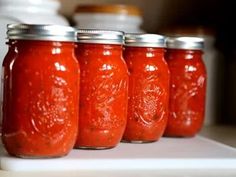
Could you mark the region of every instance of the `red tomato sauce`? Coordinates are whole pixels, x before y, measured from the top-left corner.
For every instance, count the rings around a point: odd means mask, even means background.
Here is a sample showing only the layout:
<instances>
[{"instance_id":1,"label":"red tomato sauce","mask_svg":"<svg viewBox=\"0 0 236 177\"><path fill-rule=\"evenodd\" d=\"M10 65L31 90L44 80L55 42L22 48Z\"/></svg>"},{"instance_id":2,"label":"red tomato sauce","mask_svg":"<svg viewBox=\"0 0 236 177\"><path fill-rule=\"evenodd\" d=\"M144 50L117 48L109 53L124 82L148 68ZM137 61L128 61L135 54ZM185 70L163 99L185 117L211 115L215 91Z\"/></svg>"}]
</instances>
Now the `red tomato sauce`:
<instances>
[{"instance_id":1,"label":"red tomato sauce","mask_svg":"<svg viewBox=\"0 0 236 177\"><path fill-rule=\"evenodd\" d=\"M166 136L188 136L193 136L198 133L202 126L204 120L205 104L206 82L206 72L204 64L202 60L202 51L198 50L168 49L166 56L166 59L168 63L171 75L170 101L170 111L169 118L167 126L165 133Z\"/></svg>"},{"instance_id":2,"label":"red tomato sauce","mask_svg":"<svg viewBox=\"0 0 236 177\"><path fill-rule=\"evenodd\" d=\"M78 129L78 116L79 94L79 65L75 57L73 57L74 51L74 42L61 42L18 40L13 51L17 53L8 53L3 62L4 76L3 122L3 132L2 139L5 147L9 154L21 157L54 157L66 155L73 147Z\"/></svg>"},{"instance_id":3,"label":"red tomato sauce","mask_svg":"<svg viewBox=\"0 0 236 177\"><path fill-rule=\"evenodd\" d=\"M138 47L134 47L126 46L124 52L124 57L128 67L130 73L129 80L129 93L128 112L128 116L126 129L123 138L124 141L133 142L137 141L144 142L149 142L158 140L163 134L166 126L168 115L169 93L169 73L168 66L164 58L164 48Z\"/></svg>"},{"instance_id":4,"label":"red tomato sauce","mask_svg":"<svg viewBox=\"0 0 236 177\"><path fill-rule=\"evenodd\" d=\"M91 44L79 43L76 51L76 55L80 64L81 68L80 111L79 125L80 127L79 132L75 146L77 148L84 148L101 149L114 147L120 142L126 125L127 113L128 87L128 71L122 56L122 45L98 44Z\"/></svg>"}]
</instances>

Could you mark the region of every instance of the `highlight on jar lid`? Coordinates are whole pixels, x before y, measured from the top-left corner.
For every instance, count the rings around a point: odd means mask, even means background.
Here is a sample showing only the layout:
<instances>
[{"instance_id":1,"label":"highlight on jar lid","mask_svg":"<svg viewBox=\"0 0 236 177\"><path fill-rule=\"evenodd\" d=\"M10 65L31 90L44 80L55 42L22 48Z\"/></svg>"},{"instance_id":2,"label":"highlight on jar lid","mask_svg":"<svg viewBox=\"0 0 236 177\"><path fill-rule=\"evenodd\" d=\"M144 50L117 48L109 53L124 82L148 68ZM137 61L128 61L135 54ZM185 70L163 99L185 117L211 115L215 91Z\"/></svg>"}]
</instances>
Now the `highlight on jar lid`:
<instances>
[{"instance_id":1,"label":"highlight on jar lid","mask_svg":"<svg viewBox=\"0 0 236 177\"><path fill-rule=\"evenodd\" d=\"M8 39L15 39L34 40L54 41L74 42L76 41L75 29L71 27L56 25L40 25L20 24L10 24L8 25L7 26L7 33Z\"/></svg>"},{"instance_id":2,"label":"highlight on jar lid","mask_svg":"<svg viewBox=\"0 0 236 177\"><path fill-rule=\"evenodd\" d=\"M198 50L203 50L204 46L204 40L203 38L195 37L171 37L167 38L166 42L167 48L176 49L181 49Z\"/></svg>"},{"instance_id":3,"label":"highlight on jar lid","mask_svg":"<svg viewBox=\"0 0 236 177\"><path fill-rule=\"evenodd\" d=\"M120 31L105 30L101 30L85 29L80 29L76 31L77 37L77 42L82 43L90 43L107 44L124 44L124 32Z\"/></svg>"},{"instance_id":4,"label":"highlight on jar lid","mask_svg":"<svg viewBox=\"0 0 236 177\"><path fill-rule=\"evenodd\" d=\"M115 14L119 14L135 16L141 16L141 12L139 8L135 6L130 5L114 4L100 4L98 5L80 5L76 8L75 12L78 13L104 13Z\"/></svg>"},{"instance_id":5,"label":"highlight on jar lid","mask_svg":"<svg viewBox=\"0 0 236 177\"><path fill-rule=\"evenodd\" d=\"M143 34L127 33L129 34L125 34L125 46L129 46L146 47L158 47L162 48L166 47L165 42L165 37L161 35L155 34Z\"/></svg>"}]
</instances>

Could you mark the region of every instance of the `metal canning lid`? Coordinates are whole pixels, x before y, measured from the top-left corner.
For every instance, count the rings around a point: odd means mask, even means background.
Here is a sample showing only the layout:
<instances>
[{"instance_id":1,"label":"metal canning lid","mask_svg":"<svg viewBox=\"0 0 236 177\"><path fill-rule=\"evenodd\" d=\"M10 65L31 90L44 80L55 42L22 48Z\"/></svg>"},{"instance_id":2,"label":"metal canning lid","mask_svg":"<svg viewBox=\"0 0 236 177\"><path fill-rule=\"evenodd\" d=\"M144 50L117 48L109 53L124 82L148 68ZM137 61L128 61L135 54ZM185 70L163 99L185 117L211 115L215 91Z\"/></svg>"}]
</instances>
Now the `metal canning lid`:
<instances>
[{"instance_id":1,"label":"metal canning lid","mask_svg":"<svg viewBox=\"0 0 236 177\"><path fill-rule=\"evenodd\" d=\"M77 38L77 42L80 43L89 43L106 44L124 44L124 32L120 31L105 30L101 30L85 29L78 29L76 32Z\"/></svg>"},{"instance_id":2,"label":"metal canning lid","mask_svg":"<svg viewBox=\"0 0 236 177\"><path fill-rule=\"evenodd\" d=\"M166 47L165 44L165 37L161 35L155 34L143 34L127 33L129 34L125 34L125 46L129 46L144 47L158 47L162 48Z\"/></svg>"},{"instance_id":3,"label":"metal canning lid","mask_svg":"<svg viewBox=\"0 0 236 177\"><path fill-rule=\"evenodd\" d=\"M71 27L66 26L54 25L39 25L19 24L10 24L8 25L7 26L7 33L8 39L14 39L35 40L54 41L71 42L75 42L76 38L75 33L75 29Z\"/></svg>"},{"instance_id":4,"label":"metal canning lid","mask_svg":"<svg viewBox=\"0 0 236 177\"><path fill-rule=\"evenodd\" d=\"M198 50L203 50L204 46L204 40L203 38L195 37L171 37L167 38L166 42L167 48L176 49L181 49Z\"/></svg>"}]
</instances>

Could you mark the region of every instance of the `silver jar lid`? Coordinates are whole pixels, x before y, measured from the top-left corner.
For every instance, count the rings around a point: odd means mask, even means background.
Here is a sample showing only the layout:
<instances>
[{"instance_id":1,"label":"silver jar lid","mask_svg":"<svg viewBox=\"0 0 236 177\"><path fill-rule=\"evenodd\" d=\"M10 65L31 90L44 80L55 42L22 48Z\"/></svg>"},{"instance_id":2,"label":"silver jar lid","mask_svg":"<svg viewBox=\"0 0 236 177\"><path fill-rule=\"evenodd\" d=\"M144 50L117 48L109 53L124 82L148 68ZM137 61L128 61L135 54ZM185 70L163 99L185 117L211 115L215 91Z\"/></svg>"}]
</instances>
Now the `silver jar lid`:
<instances>
[{"instance_id":1,"label":"silver jar lid","mask_svg":"<svg viewBox=\"0 0 236 177\"><path fill-rule=\"evenodd\" d=\"M106 44L124 44L124 32L120 31L104 30L85 29L79 29L76 31L77 37L77 42L82 43L89 43Z\"/></svg>"},{"instance_id":2,"label":"silver jar lid","mask_svg":"<svg viewBox=\"0 0 236 177\"><path fill-rule=\"evenodd\" d=\"M71 27L66 26L54 25L39 25L19 24L9 24L11 25L7 25L7 33L8 39L12 39L35 40L54 41L76 42L75 41L76 39L75 33L75 29Z\"/></svg>"},{"instance_id":3,"label":"silver jar lid","mask_svg":"<svg viewBox=\"0 0 236 177\"><path fill-rule=\"evenodd\" d=\"M165 37L161 35L155 34L143 34L127 33L129 34L125 34L125 46L129 46L144 47L158 47L162 48L165 47Z\"/></svg>"},{"instance_id":4,"label":"silver jar lid","mask_svg":"<svg viewBox=\"0 0 236 177\"><path fill-rule=\"evenodd\" d=\"M198 50L203 50L204 46L204 40L203 38L195 37L171 37L167 38L166 42L167 48L176 49L181 49Z\"/></svg>"}]
</instances>

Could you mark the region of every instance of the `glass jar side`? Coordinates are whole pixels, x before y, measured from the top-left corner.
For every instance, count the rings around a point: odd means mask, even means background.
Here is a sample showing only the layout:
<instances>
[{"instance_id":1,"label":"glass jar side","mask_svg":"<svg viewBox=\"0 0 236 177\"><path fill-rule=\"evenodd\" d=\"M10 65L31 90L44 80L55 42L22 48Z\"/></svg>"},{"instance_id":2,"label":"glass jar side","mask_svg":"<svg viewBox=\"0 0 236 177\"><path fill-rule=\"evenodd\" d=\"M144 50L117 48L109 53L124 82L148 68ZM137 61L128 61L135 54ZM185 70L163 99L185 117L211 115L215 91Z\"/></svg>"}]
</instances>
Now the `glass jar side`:
<instances>
[{"instance_id":1,"label":"glass jar side","mask_svg":"<svg viewBox=\"0 0 236 177\"><path fill-rule=\"evenodd\" d=\"M2 138L4 146L10 155L26 158L44 158L64 156L72 149L75 141L78 129L79 79L79 65L76 59L73 55L74 49L74 42L63 42L45 41L17 40L15 47L18 55L14 58L10 57L6 59L4 66L4 89L3 112L3 133Z\"/></svg>"},{"instance_id":2,"label":"glass jar side","mask_svg":"<svg viewBox=\"0 0 236 177\"><path fill-rule=\"evenodd\" d=\"M122 56L122 45L86 43L78 43L76 51L76 55L81 67L81 87L80 94L81 92L80 107L80 118L79 122L80 128L75 148L98 149L105 149L115 147L120 142L126 125L127 113L128 89L128 71Z\"/></svg>"},{"instance_id":3,"label":"glass jar side","mask_svg":"<svg viewBox=\"0 0 236 177\"><path fill-rule=\"evenodd\" d=\"M169 90L169 71L168 66L164 58L164 48L142 47L136 47L126 46L124 52L124 57L127 64L130 75L129 76L129 90L128 111L127 126L123 137L123 141L135 143L151 142L159 140L163 134L166 126L168 116Z\"/></svg>"},{"instance_id":4,"label":"glass jar side","mask_svg":"<svg viewBox=\"0 0 236 177\"><path fill-rule=\"evenodd\" d=\"M206 87L206 71L205 66L203 62L202 57L203 52L200 50L174 49L167 49L166 58L170 71L171 75L170 84L170 110L169 117L165 133L166 136L183 137L193 136L197 134L203 125L205 109Z\"/></svg>"}]
</instances>

